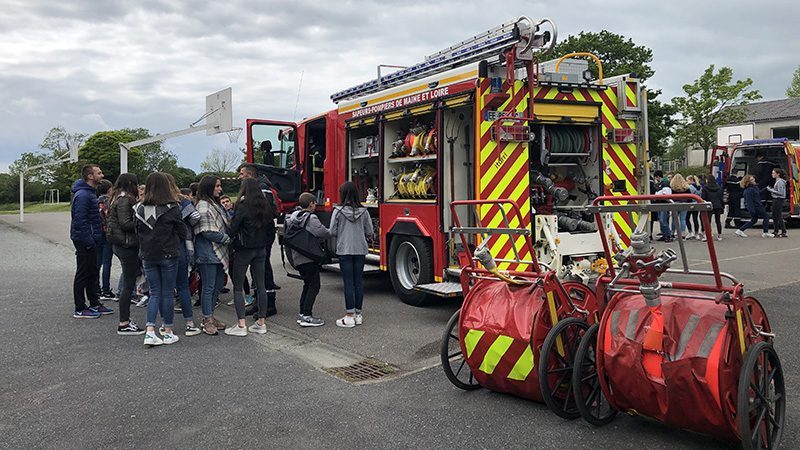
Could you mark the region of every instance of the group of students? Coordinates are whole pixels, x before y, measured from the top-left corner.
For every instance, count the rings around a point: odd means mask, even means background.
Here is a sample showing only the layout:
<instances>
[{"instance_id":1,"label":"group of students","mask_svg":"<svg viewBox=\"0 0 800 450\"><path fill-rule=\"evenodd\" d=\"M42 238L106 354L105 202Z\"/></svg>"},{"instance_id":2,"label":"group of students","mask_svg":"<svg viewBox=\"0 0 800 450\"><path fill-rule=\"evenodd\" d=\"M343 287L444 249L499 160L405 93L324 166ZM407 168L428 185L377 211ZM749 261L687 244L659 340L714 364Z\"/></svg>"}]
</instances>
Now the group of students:
<instances>
[{"instance_id":1,"label":"group of students","mask_svg":"<svg viewBox=\"0 0 800 450\"><path fill-rule=\"evenodd\" d=\"M223 205L221 179L211 175L204 176L192 189L179 190L171 174L158 172L149 174L141 193L135 174L121 173L111 189L105 189L106 198L98 197L98 187L105 184L100 166L87 164L82 170L82 176L73 186L71 237L76 249L77 268L74 282L75 318L95 318L114 313L99 300L111 297L99 284L101 256L107 243L120 262L122 273L119 295L119 321L117 333L121 335L145 335L144 344L151 347L179 341L174 325L175 296L178 297L185 324L185 337L201 334L217 335L221 329L226 335L245 336L249 333L266 334L266 317L277 313L275 302L275 285L270 260L270 252L276 236L277 205L269 182L258 174L255 165L245 164L238 169L241 186L234 205ZM344 183L340 188L341 204L334 208L330 228L324 227L314 213L316 206L314 196L308 193L301 194L298 209L286 218L287 225L299 223L317 238L337 237L337 253L342 267L345 295L346 313L336 324L347 328L363 323L363 268L368 245L373 233L369 214L359 201L357 189L353 183ZM292 259L304 282L297 323L302 326L322 326L324 321L313 316L312 308L320 287L320 263L293 252ZM130 317L130 306L137 274L142 271L149 286L145 328L140 328ZM237 322L228 327L213 315L224 282L226 272L231 274ZM199 325L194 322L188 275L192 266L199 276L202 319ZM244 293L249 268L255 289L254 323L247 327ZM159 314L163 325L156 329Z\"/></svg>"},{"instance_id":2,"label":"group of students","mask_svg":"<svg viewBox=\"0 0 800 450\"><path fill-rule=\"evenodd\" d=\"M787 192L784 170L774 166L770 173L773 182L765 181L760 184L754 175L745 175L740 181L735 175L731 175L727 183L728 195L728 212L725 222L728 227L738 214L742 197L750 217L749 221L743 223L735 232L738 237L747 238L746 230L754 226L758 220L762 218L762 237L767 238L778 237L787 238L786 226L782 214ZM678 173L665 177L662 171L658 170L654 172L650 191L657 195L682 194L695 194L711 204L712 208L708 215L714 218L716 228L716 240L722 240L722 228L721 217L724 211L723 190L714 176L708 175L695 177L691 174L685 178ZM698 211L679 211L677 221L673 215L670 224L670 212L664 211L659 213L657 218L661 234L659 241L671 242L680 233L686 239L696 239L705 241L706 237ZM762 201L770 198L774 231L770 234L770 218Z\"/></svg>"}]
</instances>

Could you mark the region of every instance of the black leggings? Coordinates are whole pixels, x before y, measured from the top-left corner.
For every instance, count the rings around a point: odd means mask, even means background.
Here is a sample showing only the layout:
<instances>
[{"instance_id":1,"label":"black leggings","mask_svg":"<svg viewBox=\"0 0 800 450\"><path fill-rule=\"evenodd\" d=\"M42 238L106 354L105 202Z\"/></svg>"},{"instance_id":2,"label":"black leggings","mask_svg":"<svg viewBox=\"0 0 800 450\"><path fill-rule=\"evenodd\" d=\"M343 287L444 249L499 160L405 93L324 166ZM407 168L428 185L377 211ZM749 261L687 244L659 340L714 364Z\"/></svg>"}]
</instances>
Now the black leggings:
<instances>
[{"instance_id":1,"label":"black leggings","mask_svg":"<svg viewBox=\"0 0 800 450\"><path fill-rule=\"evenodd\" d=\"M772 215L774 226L775 234L786 234L786 226L782 214L785 198L773 198L772 205Z\"/></svg>"},{"instance_id":2,"label":"black leggings","mask_svg":"<svg viewBox=\"0 0 800 450\"><path fill-rule=\"evenodd\" d=\"M714 215L713 216L716 223L717 232L718 234L722 234L721 216L723 212L723 209L715 209L710 213ZM709 220L710 222L710 218L709 216Z\"/></svg>"},{"instance_id":3,"label":"black leggings","mask_svg":"<svg viewBox=\"0 0 800 450\"><path fill-rule=\"evenodd\" d=\"M119 293L119 322L124 323L130 321L130 300L132 292L135 287L135 283L140 262L138 256L138 248L125 248L117 245L113 245L113 252L119 259L122 269L122 287Z\"/></svg>"},{"instance_id":4,"label":"black leggings","mask_svg":"<svg viewBox=\"0 0 800 450\"><path fill-rule=\"evenodd\" d=\"M703 231L702 222L699 218L699 211L689 211L688 213L687 224L690 232L698 234Z\"/></svg>"}]
</instances>

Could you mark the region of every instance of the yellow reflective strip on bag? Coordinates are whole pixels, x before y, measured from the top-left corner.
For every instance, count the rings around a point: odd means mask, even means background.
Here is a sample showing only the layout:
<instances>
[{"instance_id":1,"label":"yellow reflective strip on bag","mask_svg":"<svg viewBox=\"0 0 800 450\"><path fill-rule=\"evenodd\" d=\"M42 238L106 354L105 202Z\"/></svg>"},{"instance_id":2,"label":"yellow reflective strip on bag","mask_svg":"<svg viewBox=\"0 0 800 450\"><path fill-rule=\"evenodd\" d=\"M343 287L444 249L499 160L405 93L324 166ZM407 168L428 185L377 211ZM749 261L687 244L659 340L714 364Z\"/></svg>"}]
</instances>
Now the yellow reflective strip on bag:
<instances>
[{"instance_id":1,"label":"yellow reflective strip on bag","mask_svg":"<svg viewBox=\"0 0 800 450\"><path fill-rule=\"evenodd\" d=\"M471 355L481 338L485 332L480 330L469 329L464 339L464 343L466 348L467 358L471 357Z\"/></svg>"},{"instance_id":2,"label":"yellow reflective strip on bag","mask_svg":"<svg viewBox=\"0 0 800 450\"><path fill-rule=\"evenodd\" d=\"M497 337L493 344L489 348L479 368L482 371L488 374L492 374L497 365L507 351L514 340L513 338L501 335Z\"/></svg>"},{"instance_id":3,"label":"yellow reflective strip on bag","mask_svg":"<svg viewBox=\"0 0 800 450\"><path fill-rule=\"evenodd\" d=\"M553 327L559 322L555 302L554 295L552 291L548 291L546 294L549 311L550 315L551 323ZM564 346L560 334L556 338L556 343L557 351L559 355L564 356L565 354Z\"/></svg>"},{"instance_id":4,"label":"yellow reflective strip on bag","mask_svg":"<svg viewBox=\"0 0 800 450\"><path fill-rule=\"evenodd\" d=\"M526 346L525 350L512 369L507 378L515 380L524 381L533 369L534 365L534 360L532 351L530 346Z\"/></svg>"}]
</instances>

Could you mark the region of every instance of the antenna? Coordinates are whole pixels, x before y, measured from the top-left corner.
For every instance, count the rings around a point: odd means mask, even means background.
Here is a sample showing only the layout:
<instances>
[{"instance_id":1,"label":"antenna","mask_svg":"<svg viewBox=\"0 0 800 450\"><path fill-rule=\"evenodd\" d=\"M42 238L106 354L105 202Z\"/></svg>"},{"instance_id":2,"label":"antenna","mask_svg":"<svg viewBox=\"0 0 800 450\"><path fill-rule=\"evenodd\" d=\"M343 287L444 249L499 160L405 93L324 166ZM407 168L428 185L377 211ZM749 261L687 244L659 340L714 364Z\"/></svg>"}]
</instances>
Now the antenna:
<instances>
[{"instance_id":1,"label":"antenna","mask_svg":"<svg viewBox=\"0 0 800 450\"><path fill-rule=\"evenodd\" d=\"M296 120L297 111L299 103L302 84L303 77L304 73L304 69L300 75L300 79L299 83L298 88L296 103L293 115L293 121L297 121Z\"/></svg>"}]
</instances>

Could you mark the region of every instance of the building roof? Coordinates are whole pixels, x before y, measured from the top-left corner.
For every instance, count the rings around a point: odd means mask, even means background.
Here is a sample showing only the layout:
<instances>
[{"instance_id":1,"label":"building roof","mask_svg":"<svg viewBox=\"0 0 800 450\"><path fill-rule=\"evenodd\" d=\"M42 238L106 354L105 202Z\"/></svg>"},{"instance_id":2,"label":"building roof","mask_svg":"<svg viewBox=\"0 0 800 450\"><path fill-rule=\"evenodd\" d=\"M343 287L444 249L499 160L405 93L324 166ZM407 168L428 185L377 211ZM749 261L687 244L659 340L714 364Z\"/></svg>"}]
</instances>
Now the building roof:
<instances>
[{"instance_id":1,"label":"building roof","mask_svg":"<svg viewBox=\"0 0 800 450\"><path fill-rule=\"evenodd\" d=\"M742 122L770 122L784 120L800 119L800 98L790 98L777 100L754 103L746 105L728 107L734 109L744 109L746 116Z\"/></svg>"}]
</instances>

